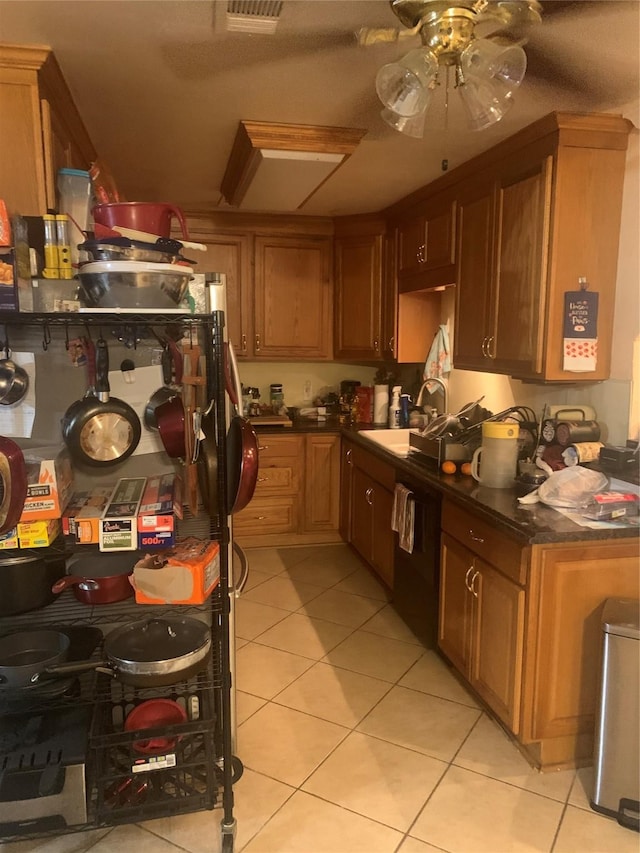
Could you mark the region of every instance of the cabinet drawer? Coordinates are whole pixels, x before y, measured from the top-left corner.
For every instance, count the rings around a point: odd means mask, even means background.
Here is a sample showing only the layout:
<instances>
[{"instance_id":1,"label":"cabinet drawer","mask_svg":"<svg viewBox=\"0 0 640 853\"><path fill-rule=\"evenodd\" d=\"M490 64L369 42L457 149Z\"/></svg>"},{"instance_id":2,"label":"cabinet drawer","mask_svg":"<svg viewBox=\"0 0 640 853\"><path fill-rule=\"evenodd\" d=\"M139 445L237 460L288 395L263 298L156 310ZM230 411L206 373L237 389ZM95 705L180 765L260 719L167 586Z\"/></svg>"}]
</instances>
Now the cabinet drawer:
<instances>
[{"instance_id":1,"label":"cabinet drawer","mask_svg":"<svg viewBox=\"0 0 640 853\"><path fill-rule=\"evenodd\" d=\"M300 488L302 472L302 460L291 456L279 457L263 456L260 459L255 493L256 497L263 497L271 495L290 495L297 494Z\"/></svg>"},{"instance_id":2,"label":"cabinet drawer","mask_svg":"<svg viewBox=\"0 0 640 853\"><path fill-rule=\"evenodd\" d=\"M488 522L445 499L442 511L442 529L463 544L471 551L493 565L517 583L524 585L527 580L528 556L529 550L527 546L511 538L506 534L497 530Z\"/></svg>"},{"instance_id":3,"label":"cabinet drawer","mask_svg":"<svg viewBox=\"0 0 640 853\"><path fill-rule=\"evenodd\" d=\"M258 434L258 440L259 460L275 457L285 457L296 456L302 459L303 451L303 443L304 437L300 435L288 435Z\"/></svg>"},{"instance_id":4,"label":"cabinet drawer","mask_svg":"<svg viewBox=\"0 0 640 853\"><path fill-rule=\"evenodd\" d=\"M364 471L373 479L391 491L395 489L395 468L360 446L353 444L352 464Z\"/></svg>"},{"instance_id":5,"label":"cabinet drawer","mask_svg":"<svg viewBox=\"0 0 640 853\"><path fill-rule=\"evenodd\" d=\"M234 534L239 535L243 534L250 535L285 533L295 533L298 529L298 499L292 496L280 498L254 498L246 508L234 516L233 521Z\"/></svg>"}]
</instances>

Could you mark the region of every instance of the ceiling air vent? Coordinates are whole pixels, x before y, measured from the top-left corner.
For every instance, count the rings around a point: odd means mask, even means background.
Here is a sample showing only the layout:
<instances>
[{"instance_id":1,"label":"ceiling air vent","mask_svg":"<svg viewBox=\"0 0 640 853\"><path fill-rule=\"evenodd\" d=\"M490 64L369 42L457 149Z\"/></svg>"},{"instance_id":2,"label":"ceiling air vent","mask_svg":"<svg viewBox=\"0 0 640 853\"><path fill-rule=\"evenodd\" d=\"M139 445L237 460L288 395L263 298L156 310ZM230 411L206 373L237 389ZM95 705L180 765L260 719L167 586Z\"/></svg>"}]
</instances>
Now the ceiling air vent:
<instances>
[{"instance_id":1,"label":"ceiling air vent","mask_svg":"<svg viewBox=\"0 0 640 853\"><path fill-rule=\"evenodd\" d=\"M269 34L275 31L281 12L284 0L227 0L227 30L263 34Z\"/></svg>"}]
</instances>

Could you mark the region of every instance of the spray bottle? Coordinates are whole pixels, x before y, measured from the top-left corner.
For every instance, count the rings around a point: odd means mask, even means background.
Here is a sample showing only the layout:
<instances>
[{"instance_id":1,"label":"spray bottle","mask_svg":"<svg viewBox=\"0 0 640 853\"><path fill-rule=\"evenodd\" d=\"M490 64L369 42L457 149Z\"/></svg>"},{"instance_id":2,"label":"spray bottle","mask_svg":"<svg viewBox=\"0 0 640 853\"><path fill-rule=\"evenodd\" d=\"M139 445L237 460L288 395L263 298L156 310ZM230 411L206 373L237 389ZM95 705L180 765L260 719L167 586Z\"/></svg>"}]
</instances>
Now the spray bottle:
<instances>
[{"instance_id":1,"label":"spray bottle","mask_svg":"<svg viewBox=\"0 0 640 853\"><path fill-rule=\"evenodd\" d=\"M392 390L392 401L389 407L389 419L388 424L390 429L400 429L400 424L401 408L400 395L402 390L401 386L394 386Z\"/></svg>"}]
</instances>

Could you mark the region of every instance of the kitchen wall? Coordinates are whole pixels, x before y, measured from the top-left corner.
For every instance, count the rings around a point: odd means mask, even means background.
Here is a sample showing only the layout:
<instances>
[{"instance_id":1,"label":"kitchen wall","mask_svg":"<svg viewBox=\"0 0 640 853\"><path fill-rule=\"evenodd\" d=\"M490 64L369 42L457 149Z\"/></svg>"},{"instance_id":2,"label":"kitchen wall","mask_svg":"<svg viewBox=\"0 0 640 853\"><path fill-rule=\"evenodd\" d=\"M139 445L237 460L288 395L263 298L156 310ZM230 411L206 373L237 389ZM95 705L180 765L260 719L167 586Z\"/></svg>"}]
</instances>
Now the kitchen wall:
<instances>
[{"instance_id":1,"label":"kitchen wall","mask_svg":"<svg viewBox=\"0 0 640 853\"><path fill-rule=\"evenodd\" d=\"M341 380L358 380L364 385L372 385L376 368L335 362L239 362L239 370L242 383L246 386L259 387L262 403L269 403L269 387L271 383L282 383L285 405L299 407L311 406L313 397L331 391L338 393ZM311 383L311 399L304 399L305 382Z\"/></svg>"}]
</instances>

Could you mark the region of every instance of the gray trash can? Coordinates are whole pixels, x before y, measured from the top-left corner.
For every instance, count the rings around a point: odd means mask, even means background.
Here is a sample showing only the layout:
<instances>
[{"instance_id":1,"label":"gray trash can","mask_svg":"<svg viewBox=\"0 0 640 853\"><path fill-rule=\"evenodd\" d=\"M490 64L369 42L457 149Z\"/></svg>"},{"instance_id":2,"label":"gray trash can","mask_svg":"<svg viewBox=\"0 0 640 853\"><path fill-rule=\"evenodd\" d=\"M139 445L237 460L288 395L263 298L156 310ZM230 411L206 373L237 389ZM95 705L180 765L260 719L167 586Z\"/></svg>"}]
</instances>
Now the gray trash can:
<instances>
[{"instance_id":1,"label":"gray trash can","mask_svg":"<svg viewBox=\"0 0 640 853\"><path fill-rule=\"evenodd\" d=\"M640 827L640 750L639 746L640 716L640 606L639 600L611 598L606 601L602 616L603 648L601 691L596 721L595 766L595 785L591 806L594 810L616 818L621 825L638 831Z\"/></svg>"}]
</instances>

